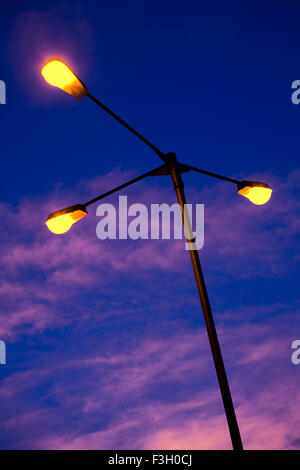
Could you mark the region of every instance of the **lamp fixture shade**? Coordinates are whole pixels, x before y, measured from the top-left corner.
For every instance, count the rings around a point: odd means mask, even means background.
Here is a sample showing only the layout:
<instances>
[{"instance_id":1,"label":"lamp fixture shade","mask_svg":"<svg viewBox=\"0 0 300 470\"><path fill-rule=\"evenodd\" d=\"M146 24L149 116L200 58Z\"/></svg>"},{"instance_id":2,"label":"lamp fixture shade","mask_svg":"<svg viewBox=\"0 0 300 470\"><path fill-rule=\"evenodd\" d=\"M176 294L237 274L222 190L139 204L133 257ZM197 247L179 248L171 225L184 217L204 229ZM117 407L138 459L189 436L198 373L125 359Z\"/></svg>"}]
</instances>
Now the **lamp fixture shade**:
<instances>
[{"instance_id":1,"label":"lamp fixture shade","mask_svg":"<svg viewBox=\"0 0 300 470\"><path fill-rule=\"evenodd\" d=\"M70 94L78 99L83 98L88 92L87 88L68 66L65 62L58 58L52 58L42 67L41 73L45 80L51 85L57 87Z\"/></svg>"},{"instance_id":2,"label":"lamp fixture shade","mask_svg":"<svg viewBox=\"0 0 300 470\"><path fill-rule=\"evenodd\" d=\"M238 188L237 192L241 195L249 199L253 203L257 205L262 205L269 201L272 193L272 190L268 184L260 182L246 181L242 181L238 184Z\"/></svg>"},{"instance_id":3,"label":"lamp fixture shade","mask_svg":"<svg viewBox=\"0 0 300 470\"><path fill-rule=\"evenodd\" d=\"M67 232L75 222L76 222L87 215L86 209L82 204L78 204L50 213L46 221L46 224L49 230L53 233L58 234L62 234Z\"/></svg>"}]
</instances>

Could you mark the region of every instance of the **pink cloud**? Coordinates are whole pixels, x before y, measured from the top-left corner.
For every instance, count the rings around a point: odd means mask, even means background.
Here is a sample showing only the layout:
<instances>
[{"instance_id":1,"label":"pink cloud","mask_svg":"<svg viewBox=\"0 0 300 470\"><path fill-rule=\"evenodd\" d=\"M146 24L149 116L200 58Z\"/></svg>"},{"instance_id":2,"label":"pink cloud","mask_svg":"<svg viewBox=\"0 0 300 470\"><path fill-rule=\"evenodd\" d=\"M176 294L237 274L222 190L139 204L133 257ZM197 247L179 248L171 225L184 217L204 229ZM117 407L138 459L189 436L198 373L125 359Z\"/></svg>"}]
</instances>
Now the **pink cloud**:
<instances>
[{"instance_id":1,"label":"pink cloud","mask_svg":"<svg viewBox=\"0 0 300 470\"><path fill-rule=\"evenodd\" d=\"M205 331L200 328L196 331L183 331L164 339L157 334L141 338L132 345L128 337L126 348L120 353L117 338L102 353L89 351L87 356L81 350L72 358L70 354L61 362L61 353L43 356L47 363L47 368L40 368L37 362L29 372L18 372L3 380L0 395L1 400L14 403L15 409L14 415L4 421L4 432L11 432L17 427L22 432L18 448L79 449L230 449L230 441L209 350ZM219 332L227 365L230 370L230 382L245 449L273 449L296 448L299 424L298 408L300 403L295 392L298 386L297 369L290 363L290 345L294 331L291 315L285 318L287 326L286 331L282 331L279 319L274 318L266 324L251 327L247 324L223 327ZM80 416L81 425L75 429L57 428L55 409L40 405L29 414L19 404L24 395L49 381L53 384L48 388L46 397L55 401L71 420L76 416ZM41 432L41 423L49 422L48 427ZM108 414L111 418L102 422L101 416ZM69 379L79 375L80 381ZM244 312L235 314L243 318ZM160 390L159 396L155 391L158 386ZM29 435L24 430L31 428Z\"/></svg>"},{"instance_id":2,"label":"pink cloud","mask_svg":"<svg viewBox=\"0 0 300 470\"><path fill-rule=\"evenodd\" d=\"M57 208L88 199L102 188L106 189L124 181L132 175L117 170L104 176L80 183L73 190L56 189L55 193L38 199L25 199L16 209L5 204L0 207L5 222L1 233L3 252L0 264L5 280L2 288L5 304L18 299L25 307L21 313L19 308L9 308L11 321L3 322L2 330L9 334L18 332L26 322L25 310L34 332L34 323L38 323L38 329L62 322L58 309L62 302L72 298L72 304L81 292L96 288L104 293L111 291L112 285L128 273L138 273L142 280L147 278L152 289L157 289L151 279L156 270L164 276L169 272L181 274L184 282L193 284L191 267L183 241L169 240L112 240L101 241L97 239L95 230L98 219L95 214L96 206L89 208L89 215L64 236L53 236L43 224L47 214ZM225 282L227 277L248 278L255 276L282 276L288 267L281 260L289 249L289 266L298 259L296 237L300 234L296 214L299 204L293 196L299 184L299 172L295 171L283 181L274 178L273 185L275 189L270 204L263 207L255 207L246 200L224 191L226 187L217 184L213 189L205 188L200 194L194 189L187 189L191 201L205 203L205 244L199 255L208 267L209 283ZM154 186L151 178L151 187L147 181L130 189L129 203L140 201L149 205L153 202L175 202L171 188L165 189ZM37 304L48 320L42 321L33 314L32 302ZM75 321L75 316L66 316L65 321ZM117 202L117 195L105 201ZM7 316L7 309L2 313Z\"/></svg>"},{"instance_id":3,"label":"pink cloud","mask_svg":"<svg viewBox=\"0 0 300 470\"><path fill-rule=\"evenodd\" d=\"M61 188L43 198L23 200L17 208L1 205L4 223L1 230L3 249L0 265L4 281L0 288L2 307L0 337L13 343L25 337L33 346L39 337L47 345L47 336L54 328L62 336L55 344L58 350L40 352L31 364L26 357L23 370L15 371L1 381L0 399L5 403L2 420L5 432L14 436L14 445L20 448L111 448L186 448L230 448L227 428L188 256L181 241L98 241L95 231L97 220L94 209L65 236L55 237L44 226L45 216L52 210L93 197L104 184L101 177L89 182L82 182L71 191ZM290 347L299 323L299 303L281 302L269 304L245 305L216 312L218 331L242 433L246 448L297 448L298 428L297 370L290 362ZM289 250L291 264L297 257L297 245L290 242L298 237L299 225L295 220L298 204L292 196L297 189L299 174L295 171L285 181L273 181L282 196L263 208L256 208L217 187L200 192L187 188L193 201L206 203L205 246L200 253L209 269L210 286L226 280L264 276L283 276L287 268L285 263L279 263ZM152 181L131 190L130 201L155 202L175 201L171 190L152 186ZM123 181L129 176L118 170L103 179L108 187ZM82 345L72 338L81 333L89 342ZM80 423L76 429L68 425L75 419ZM40 389L42 396L34 399Z\"/></svg>"}]
</instances>

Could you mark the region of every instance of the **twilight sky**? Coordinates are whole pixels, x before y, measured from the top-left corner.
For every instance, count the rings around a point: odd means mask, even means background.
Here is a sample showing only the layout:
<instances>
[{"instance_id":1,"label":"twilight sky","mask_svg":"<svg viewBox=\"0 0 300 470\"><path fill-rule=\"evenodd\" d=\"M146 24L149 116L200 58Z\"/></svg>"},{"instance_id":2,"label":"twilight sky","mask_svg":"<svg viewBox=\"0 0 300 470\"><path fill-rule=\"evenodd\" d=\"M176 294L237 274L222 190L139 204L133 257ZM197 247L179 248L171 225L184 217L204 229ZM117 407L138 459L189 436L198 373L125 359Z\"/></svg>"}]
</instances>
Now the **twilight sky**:
<instances>
[{"instance_id":1,"label":"twilight sky","mask_svg":"<svg viewBox=\"0 0 300 470\"><path fill-rule=\"evenodd\" d=\"M300 365L291 364L292 342L300 337L299 267L300 201L299 127L300 107L291 102L291 83L299 78L300 5L281 1L125 1L26 1L1 1L1 22L0 79L6 82L7 104L0 105L2 174L1 190L0 339L7 343L7 365L0 365L0 449L227 449L231 446L189 257L181 240L99 240L96 236L96 205L89 207L89 215L63 236L52 235L44 224L47 214L59 208L82 202L161 164L151 151L87 99L79 101L44 82L39 71L45 61L55 55L67 61L95 95L140 130L163 151L175 151L184 162L239 179L246 178L267 181L275 190L269 203L259 207L236 195L235 186L189 172L183 177L189 202L205 204L205 242L200 254L245 449L300 449ZM128 196L128 204L176 202L168 176L147 179L119 193ZM118 205L117 195L104 201Z\"/></svg>"}]
</instances>

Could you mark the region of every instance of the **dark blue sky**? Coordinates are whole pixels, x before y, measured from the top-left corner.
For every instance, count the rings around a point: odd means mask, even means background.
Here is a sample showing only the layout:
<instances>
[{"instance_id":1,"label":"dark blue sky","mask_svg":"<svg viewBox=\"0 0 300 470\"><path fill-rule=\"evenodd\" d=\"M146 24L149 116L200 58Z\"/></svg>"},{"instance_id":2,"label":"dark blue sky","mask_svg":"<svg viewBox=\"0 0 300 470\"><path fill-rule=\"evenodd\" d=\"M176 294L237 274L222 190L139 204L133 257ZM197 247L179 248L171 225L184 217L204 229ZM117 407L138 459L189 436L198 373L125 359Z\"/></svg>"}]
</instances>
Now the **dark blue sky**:
<instances>
[{"instance_id":1,"label":"dark blue sky","mask_svg":"<svg viewBox=\"0 0 300 470\"><path fill-rule=\"evenodd\" d=\"M230 444L188 255L177 241L100 241L95 237L96 207L66 235L56 238L43 225L48 213L60 207L82 202L160 164L156 155L86 98L79 101L44 82L39 71L46 60L57 55L68 62L92 93L164 151L175 151L181 161L238 179L249 178L267 181L275 190L268 205L259 207L236 195L234 186L197 174L184 174L189 201L205 204L205 247L200 251L243 438L247 448L297 448L300 421L297 395L300 367L290 364L291 344L299 335L299 146L300 107L291 103L292 81L299 79L300 7L296 2L272 1L171 1L77 1L73 2L3 1L1 5L1 58L0 79L6 82L7 104L0 105L2 174L1 195L1 288L2 302L0 338L7 342L8 360L0 369L3 432L0 437L0 448L228 448ZM146 181L125 192L133 202L171 202L175 201L168 176Z\"/></svg>"},{"instance_id":2,"label":"dark blue sky","mask_svg":"<svg viewBox=\"0 0 300 470\"><path fill-rule=\"evenodd\" d=\"M156 165L155 156L116 123L86 100L78 102L43 83L38 72L45 58L54 54L64 56L95 95L135 126L165 151L176 151L179 157L193 164L230 175L242 176L268 170L284 176L297 164L299 109L290 102L291 82L298 77L299 7L296 3L262 1L240 2L119 2L77 2L75 8L59 7L61 2L28 2L25 8L21 2L3 2L1 14L2 18L1 79L7 83L7 106L2 108L1 144L6 176L2 184L3 198L9 202L53 188L58 180L72 187L80 177L89 178L118 166L142 171ZM32 8L41 12L30 34L21 30L20 22ZM211 182L199 179L199 184Z\"/></svg>"}]
</instances>

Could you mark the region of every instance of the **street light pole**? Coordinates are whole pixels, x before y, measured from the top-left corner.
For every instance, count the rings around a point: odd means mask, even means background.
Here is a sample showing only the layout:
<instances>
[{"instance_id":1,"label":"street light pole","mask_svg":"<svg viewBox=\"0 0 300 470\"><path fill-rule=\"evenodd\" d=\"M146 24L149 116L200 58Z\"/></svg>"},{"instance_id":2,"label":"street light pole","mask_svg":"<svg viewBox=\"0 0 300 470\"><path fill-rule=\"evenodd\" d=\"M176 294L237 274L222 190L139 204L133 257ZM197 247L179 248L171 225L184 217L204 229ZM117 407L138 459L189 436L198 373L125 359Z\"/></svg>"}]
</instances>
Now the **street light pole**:
<instances>
[{"instance_id":1,"label":"street light pole","mask_svg":"<svg viewBox=\"0 0 300 470\"><path fill-rule=\"evenodd\" d=\"M217 375L230 434L233 448L235 450L243 450L243 447L233 403L225 369L214 321L203 274L197 249L190 249L189 251L201 304L209 340ZM192 231L188 213L185 209L186 201L183 182L176 158L174 153L165 154L169 163L173 185L176 193L178 202L181 208L183 223L187 242L192 242L194 236Z\"/></svg>"},{"instance_id":2,"label":"street light pole","mask_svg":"<svg viewBox=\"0 0 300 470\"><path fill-rule=\"evenodd\" d=\"M173 184L181 210L184 230L189 247L190 255L205 322L216 371L233 447L234 450L243 450L243 447L225 369L217 334L211 309L198 253L196 246L190 247L195 242L188 211L185 210L186 201L181 173L192 170L237 185L237 192L255 204L260 205L264 204L270 199L272 190L266 183L250 181L241 181L177 162L175 153L164 153L124 120L91 94L86 87L68 66L60 58L53 58L46 63L41 72L48 83L59 88L73 96L80 99L86 96L116 120L156 153L164 161L163 165L121 185L87 202L83 205L70 206L62 210L51 213L46 222L49 229L54 233L64 233L78 220L88 214L85 207L148 176L165 175L171 175Z\"/></svg>"}]
</instances>

